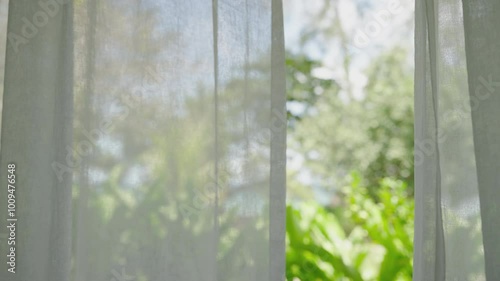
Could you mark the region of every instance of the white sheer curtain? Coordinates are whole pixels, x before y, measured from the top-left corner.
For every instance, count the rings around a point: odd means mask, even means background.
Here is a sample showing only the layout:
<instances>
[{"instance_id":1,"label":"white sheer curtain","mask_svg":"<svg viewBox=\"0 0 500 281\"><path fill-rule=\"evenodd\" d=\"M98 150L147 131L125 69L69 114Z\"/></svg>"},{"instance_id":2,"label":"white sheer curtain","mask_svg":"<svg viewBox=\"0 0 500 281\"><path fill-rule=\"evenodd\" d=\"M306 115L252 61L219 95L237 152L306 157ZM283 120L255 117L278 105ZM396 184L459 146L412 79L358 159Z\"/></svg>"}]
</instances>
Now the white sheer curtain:
<instances>
[{"instance_id":1,"label":"white sheer curtain","mask_svg":"<svg viewBox=\"0 0 500 281\"><path fill-rule=\"evenodd\" d=\"M0 280L29 281L156 281L165 280L188 281L231 281L284 280L285 198L285 168L286 126L282 5L280 0L39 0L11 0L6 11L6 1L0 1L0 16L8 15L7 32L1 140L0 174L1 262ZM9 272L8 221L8 177L15 173L15 273ZM15 164L15 172L8 172L8 164Z\"/></svg>"},{"instance_id":2,"label":"white sheer curtain","mask_svg":"<svg viewBox=\"0 0 500 281\"><path fill-rule=\"evenodd\" d=\"M500 90L500 1L494 0L416 0L416 7L415 144L415 195L416 205L415 232L414 281L446 280L500 280Z\"/></svg>"}]
</instances>

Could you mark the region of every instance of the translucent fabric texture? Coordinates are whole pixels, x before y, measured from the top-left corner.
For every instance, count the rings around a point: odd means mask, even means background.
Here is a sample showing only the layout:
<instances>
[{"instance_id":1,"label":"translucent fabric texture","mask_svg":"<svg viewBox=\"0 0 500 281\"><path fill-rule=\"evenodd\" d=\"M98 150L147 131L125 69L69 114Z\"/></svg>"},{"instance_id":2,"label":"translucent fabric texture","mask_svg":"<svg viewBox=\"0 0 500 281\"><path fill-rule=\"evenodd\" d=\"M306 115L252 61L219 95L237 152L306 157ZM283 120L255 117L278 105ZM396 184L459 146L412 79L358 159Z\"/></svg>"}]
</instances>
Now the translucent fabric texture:
<instances>
[{"instance_id":1,"label":"translucent fabric texture","mask_svg":"<svg viewBox=\"0 0 500 281\"><path fill-rule=\"evenodd\" d=\"M500 82L500 2L496 0L467 1L447 0L416 0L415 113L415 193L416 207L415 228L414 281L466 280L500 280Z\"/></svg>"},{"instance_id":2,"label":"translucent fabric texture","mask_svg":"<svg viewBox=\"0 0 500 281\"><path fill-rule=\"evenodd\" d=\"M0 0L0 39L6 49L5 63L0 66L5 70L1 135L0 180L0 216L2 223L0 234L0 280L23 281L163 281L239 281L284 280L285 260L285 168L286 126L282 5L280 0L39 0ZM15 164L15 274L7 271L10 247L6 242L11 233L8 228L8 164Z\"/></svg>"}]
</instances>

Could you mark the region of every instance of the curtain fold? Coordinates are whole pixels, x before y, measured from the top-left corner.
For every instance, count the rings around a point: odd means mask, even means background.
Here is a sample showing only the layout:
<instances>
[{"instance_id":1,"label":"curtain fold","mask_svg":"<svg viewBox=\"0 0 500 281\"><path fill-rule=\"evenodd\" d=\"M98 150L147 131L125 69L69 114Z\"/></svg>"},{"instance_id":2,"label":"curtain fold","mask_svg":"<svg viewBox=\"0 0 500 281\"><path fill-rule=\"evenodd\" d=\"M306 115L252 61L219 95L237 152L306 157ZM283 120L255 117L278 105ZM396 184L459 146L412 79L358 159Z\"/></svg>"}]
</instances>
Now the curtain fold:
<instances>
[{"instance_id":1,"label":"curtain fold","mask_svg":"<svg viewBox=\"0 0 500 281\"><path fill-rule=\"evenodd\" d=\"M414 280L498 280L500 276L500 224L498 209L500 195L499 182L500 129L498 125L500 102L498 91L500 76L500 32L498 28L500 24L500 3L493 1L416 0L415 67L415 190L416 209L415 224Z\"/></svg>"},{"instance_id":2,"label":"curtain fold","mask_svg":"<svg viewBox=\"0 0 500 281\"><path fill-rule=\"evenodd\" d=\"M71 266L71 176L67 175L58 180L51 168L51 163L64 161L65 156L64 149L71 144L73 107L72 86L73 88L72 8L71 3L61 5L59 13L49 19L48 15L36 17L34 22L27 24L25 19L32 18L38 7L27 1L10 1L8 27L11 32L7 34L7 49L5 62L4 93L3 98L1 150L0 161L1 166L0 215L3 224L2 231L9 237L13 237L10 231L15 229L15 239L13 244L3 240L0 261L4 266L0 274L0 280L68 280ZM15 208L8 205L10 199L8 190L14 191L15 199ZM7 265L14 253L16 262L15 266ZM7 182L10 174L15 174L15 182ZM13 164L15 172L8 173L8 167ZM6 268L14 268L15 274L8 272ZM5 228L12 223L16 224L12 228ZM18 221L6 221L11 217Z\"/></svg>"},{"instance_id":3,"label":"curtain fold","mask_svg":"<svg viewBox=\"0 0 500 281\"><path fill-rule=\"evenodd\" d=\"M15 274L2 269L0 280L75 281L104 280L136 280L223 281L285 280L285 205L286 129L284 51L282 5L280 0L187 0L183 1L121 0L40 0L9 1L1 138L1 165L0 216L5 224L8 217L8 164L15 163L16 189ZM0 262L7 265L9 249L2 239ZM3 228L2 237L12 235Z\"/></svg>"},{"instance_id":4,"label":"curtain fold","mask_svg":"<svg viewBox=\"0 0 500 281\"><path fill-rule=\"evenodd\" d=\"M499 29L500 23L500 2L496 1L474 2L467 2L463 1L465 40L469 88L472 111L472 119L479 191L481 207L482 228L486 276L488 280L500 279L500 172L500 68L500 33Z\"/></svg>"}]
</instances>

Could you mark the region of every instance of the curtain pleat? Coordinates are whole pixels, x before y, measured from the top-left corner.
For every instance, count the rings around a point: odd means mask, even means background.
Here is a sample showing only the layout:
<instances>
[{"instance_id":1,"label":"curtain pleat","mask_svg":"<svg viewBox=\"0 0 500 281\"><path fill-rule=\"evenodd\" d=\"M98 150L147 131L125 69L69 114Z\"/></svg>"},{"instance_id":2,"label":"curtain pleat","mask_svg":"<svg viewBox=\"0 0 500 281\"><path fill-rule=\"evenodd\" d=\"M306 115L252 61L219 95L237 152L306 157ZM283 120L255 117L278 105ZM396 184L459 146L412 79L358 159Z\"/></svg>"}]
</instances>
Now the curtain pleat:
<instances>
[{"instance_id":1,"label":"curtain pleat","mask_svg":"<svg viewBox=\"0 0 500 281\"><path fill-rule=\"evenodd\" d=\"M485 271L487 280L495 280L500 278L500 172L500 67L500 5L499 1L463 1L465 45L467 64L469 91L471 106L474 110L471 111L474 139L474 148L477 171L482 223L482 233L484 248Z\"/></svg>"},{"instance_id":2,"label":"curtain pleat","mask_svg":"<svg viewBox=\"0 0 500 281\"><path fill-rule=\"evenodd\" d=\"M10 1L2 119L0 217L7 222L7 165L15 162L17 187L16 274L1 270L0 280L75 281L104 280L252 281L285 279L285 169L286 131L284 51L282 5L280 0L195 0L173 1L131 0L96 1L45 0L37 1ZM3 253L0 260L5 265L8 259ZM2 243L2 253L9 250Z\"/></svg>"},{"instance_id":3,"label":"curtain pleat","mask_svg":"<svg viewBox=\"0 0 500 281\"><path fill-rule=\"evenodd\" d=\"M12 224L6 220L14 217L16 236L15 245L2 240L2 254L0 260L4 266L0 273L0 280L69 280L71 265L71 175L65 175L59 179L52 169L52 163L65 161L65 148L71 145L72 137L73 101L73 88L72 3L62 4L59 12L51 17L39 15L32 24L26 24L26 19L31 18L39 9L30 1L10 1L5 66L0 164L2 168L0 173L1 185L0 194L1 202L0 215L3 224L2 232L6 231L6 226ZM8 194L8 175L7 170L9 164L14 164L16 206L12 217L8 211ZM12 260L6 256L11 254L10 248L16 246L16 259L15 274L7 271L7 262ZM12 238L10 230L7 235Z\"/></svg>"},{"instance_id":4,"label":"curtain pleat","mask_svg":"<svg viewBox=\"0 0 500 281\"><path fill-rule=\"evenodd\" d=\"M270 275L269 280L285 280L285 262L286 212L286 174L286 153L282 153L286 148L286 99L285 66L282 61L285 61L284 36L280 29L273 28L272 33L271 70L271 147L270 204L270 246L269 250L270 270ZM283 26L282 2L279 0L272 0L272 26Z\"/></svg>"}]
</instances>

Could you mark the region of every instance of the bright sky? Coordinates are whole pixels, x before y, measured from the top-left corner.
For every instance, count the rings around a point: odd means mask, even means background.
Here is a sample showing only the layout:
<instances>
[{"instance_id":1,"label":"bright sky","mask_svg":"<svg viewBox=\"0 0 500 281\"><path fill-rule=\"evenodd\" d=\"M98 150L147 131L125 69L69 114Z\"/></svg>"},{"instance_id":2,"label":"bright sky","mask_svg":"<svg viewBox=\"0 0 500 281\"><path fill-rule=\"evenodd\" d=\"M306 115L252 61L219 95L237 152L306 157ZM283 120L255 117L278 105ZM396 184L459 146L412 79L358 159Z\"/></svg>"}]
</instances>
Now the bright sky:
<instances>
[{"instance_id":1,"label":"bright sky","mask_svg":"<svg viewBox=\"0 0 500 281\"><path fill-rule=\"evenodd\" d=\"M310 27L312 17L318 13L323 6L323 1L331 1L331 5L337 5L340 21L349 38L348 50L353 55L352 68L348 79L339 66L343 55L340 51L338 40L334 37L324 42L318 41L304 47L303 51L312 57L324 61L325 67L317 70L314 74L323 78L332 78L341 83L349 83L353 86L355 96L362 97L362 90L366 82L366 76L362 73L373 57L395 45L403 45L412 51L413 45L413 32L412 17L414 10L414 2L406 0L387 0L383 1L367 0L284 0L285 28L286 48L293 51L299 51L301 31ZM333 9L330 9L328 17L318 23L320 28L328 28L335 17Z\"/></svg>"}]
</instances>

